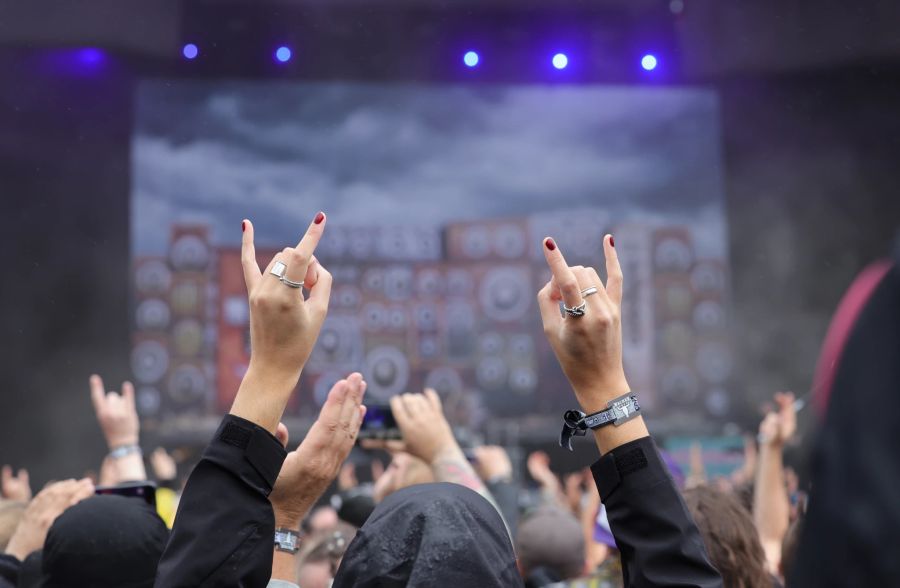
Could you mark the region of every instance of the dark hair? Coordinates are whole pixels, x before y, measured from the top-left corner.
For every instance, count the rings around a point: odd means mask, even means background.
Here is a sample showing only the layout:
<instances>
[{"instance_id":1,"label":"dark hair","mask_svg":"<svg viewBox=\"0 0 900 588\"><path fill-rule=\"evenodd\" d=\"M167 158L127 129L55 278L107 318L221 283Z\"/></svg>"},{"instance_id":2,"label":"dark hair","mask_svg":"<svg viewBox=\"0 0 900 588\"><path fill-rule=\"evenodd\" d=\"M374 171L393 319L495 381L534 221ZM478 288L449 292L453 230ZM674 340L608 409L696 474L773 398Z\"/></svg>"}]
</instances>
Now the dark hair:
<instances>
[{"instance_id":1,"label":"dark hair","mask_svg":"<svg viewBox=\"0 0 900 588\"><path fill-rule=\"evenodd\" d=\"M790 526L782 541L782 552L780 564L780 570L783 578L788 578L791 572L796 557L798 545L803 528L804 514L800 514L799 516Z\"/></svg>"},{"instance_id":2,"label":"dark hair","mask_svg":"<svg viewBox=\"0 0 900 588\"><path fill-rule=\"evenodd\" d=\"M701 486L685 491L684 496L687 505L700 531L713 564L719 571L722 576L724 585L730 588L772 588L772 579L765 568L765 555L750 513L745 509L734 495L708 486Z\"/></svg>"}]
</instances>

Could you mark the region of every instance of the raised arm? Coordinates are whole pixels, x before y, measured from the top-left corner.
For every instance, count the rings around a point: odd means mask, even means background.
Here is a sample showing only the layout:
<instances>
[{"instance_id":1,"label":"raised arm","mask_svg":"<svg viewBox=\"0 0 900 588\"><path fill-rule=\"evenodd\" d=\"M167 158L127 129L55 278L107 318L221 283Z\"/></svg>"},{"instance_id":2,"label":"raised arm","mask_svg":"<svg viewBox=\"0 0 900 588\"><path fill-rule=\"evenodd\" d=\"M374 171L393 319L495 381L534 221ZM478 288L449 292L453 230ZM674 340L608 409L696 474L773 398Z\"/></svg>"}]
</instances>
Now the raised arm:
<instances>
[{"instance_id":1,"label":"raised arm","mask_svg":"<svg viewBox=\"0 0 900 588\"><path fill-rule=\"evenodd\" d=\"M602 458L592 466L592 472L608 515L610 526L621 554L625 587L667 586L721 587L721 578L710 562L699 533L648 432L642 417L638 416L617 426L609 425L593 430L593 436ZM625 376L622 360L621 307L623 292L623 278L612 237L608 235L602 239L608 278L605 286L594 268L568 265L557 244L550 237L543 241L543 250L553 278L537 294L545 333L583 411L589 414L606 409L609 402L631 391ZM583 313L560 313L560 303L574 310L584 303Z\"/></svg>"},{"instance_id":2,"label":"raised arm","mask_svg":"<svg viewBox=\"0 0 900 588\"><path fill-rule=\"evenodd\" d=\"M359 373L354 373L344 380L340 380L332 387L316 421L311 427L303 441L295 451L288 453L270 497L274 511L276 528L293 532L300 536L300 524L340 471L355 442L366 408L361 404L367 384ZM298 584L297 550L282 545L274 547L272 579ZM283 440L286 446L286 428Z\"/></svg>"},{"instance_id":3,"label":"raised arm","mask_svg":"<svg viewBox=\"0 0 900 588\"><path fill-rule=\"evenodd\" d=\"M121 393L111 391L107 393L102 378L95 374L90 377L90 392L95 414L107 444L109 452L101 469L105 472L103 483L113 485L125 482L146 480L147 476L139 440L140 425L135 403L134 386L127 381L122 384Z\"/></svg>"},{"instance_id":4,"label":"raised arm","mask_svg":"<svg viewBox=\"0 0 900 588\"><path fill-rule=\"evenodd\" d=\"M780 567L782 543L790 523L790 503L785 481L783 459L783 449L785 444L793 435L796 429L796 413L793 393L777 393L774 398L779 410L775 413L769 413L761 423L759 431L759 462L754 489L753 504L753 517L766 557L767 570L772 574L778 575Z\"/></svg>"},{"instance_id":5,"label":"raised arm","mask_svg":"<svg viewBox=\"0 0 900 588\"><path fill-rule=\"evenodd\" d=\"M156 586L265 586L271 575L275 523L272 507L268 499L287 454L283 445L274 435L285 408L314 345L327 311L332 276L314 259L313 252L324 230L325 216L319 212L298 245L286 248L275 256L262 273L256 262L253 225L248 221L243 221L242 261L250 308L251 360L232 407L189 478L180 502L171 537L159 566ZM305 300L301 288L294 287L302 281L310 293Z\"/></svg>"}]
</instances>

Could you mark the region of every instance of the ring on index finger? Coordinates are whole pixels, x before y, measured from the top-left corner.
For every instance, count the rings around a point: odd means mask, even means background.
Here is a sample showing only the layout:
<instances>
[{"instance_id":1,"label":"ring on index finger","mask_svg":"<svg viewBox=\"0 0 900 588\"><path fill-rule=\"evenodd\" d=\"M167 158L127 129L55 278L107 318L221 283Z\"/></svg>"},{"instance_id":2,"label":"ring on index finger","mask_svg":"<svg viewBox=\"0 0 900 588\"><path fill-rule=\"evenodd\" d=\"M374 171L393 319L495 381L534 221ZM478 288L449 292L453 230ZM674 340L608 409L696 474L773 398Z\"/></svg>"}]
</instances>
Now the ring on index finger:
<instances>
[{"instance_id":1,"label":"ring on index finger","mask_svg":"<svg viewBox=\"0 0 900 588\"><path fill-rule=\"evenodd\" d=\"M597 294L599 290L595 287L592 286L581 290L581 294L582 298L585 298L591 295Z\"/></svg>"}]
</instances>

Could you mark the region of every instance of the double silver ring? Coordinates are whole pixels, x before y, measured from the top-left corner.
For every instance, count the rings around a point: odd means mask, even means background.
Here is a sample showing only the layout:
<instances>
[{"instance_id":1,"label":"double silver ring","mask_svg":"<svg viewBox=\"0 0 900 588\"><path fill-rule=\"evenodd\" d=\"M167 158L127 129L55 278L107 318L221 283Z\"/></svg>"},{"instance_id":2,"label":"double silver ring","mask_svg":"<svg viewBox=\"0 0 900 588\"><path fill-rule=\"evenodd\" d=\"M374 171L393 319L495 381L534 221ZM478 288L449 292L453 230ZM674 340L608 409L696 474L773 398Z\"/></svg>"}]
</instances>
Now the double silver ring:
<instances>
[{"instance_id":1,"label":"double silver ring","mask_svg":"<svg viewBox=\"0 0 900 588\"><path fill-rule=\"evenodd\" d=\"M289 287L297 289L302 288L304 284L304 281L297 282L289 279L284 276L287 269L287 265L280 261L276 261L269 273L278 278L280 282Z\"/></svg>"},{"instance_id":2,"label":"double silver ring","mask_svg":"<svg viewBox=\"0 0 900 588\"><path fill-rule=\"evenodd\" d=\"M568 316L576 317L580 317L585 314L586 306L586 301L583 300L580 304L573 307L569 307L563 304L563 309Z\"/></svg>"},{"instance_id":3,"label":"double silver ring","mask_svg":"<svg viewBox=\"0 0 900 588\"><path fill-rule=\"evenodd\" d=\"M593 286L585 289L581 291L581 296L584 298L598 293L598 288Z\"/></svg>"}]
</instances>

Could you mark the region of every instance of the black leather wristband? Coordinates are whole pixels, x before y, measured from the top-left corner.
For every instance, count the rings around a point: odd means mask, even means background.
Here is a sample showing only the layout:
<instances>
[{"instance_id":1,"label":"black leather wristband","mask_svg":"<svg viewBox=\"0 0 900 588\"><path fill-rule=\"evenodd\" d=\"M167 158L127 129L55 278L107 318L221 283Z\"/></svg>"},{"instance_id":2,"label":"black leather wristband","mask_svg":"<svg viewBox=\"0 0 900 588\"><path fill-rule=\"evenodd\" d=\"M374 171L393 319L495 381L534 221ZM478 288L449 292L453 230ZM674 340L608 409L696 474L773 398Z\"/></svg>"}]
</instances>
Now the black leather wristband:
<instances>
[{"instance_id":1,"label":"black leather wristband","mask_svg":"<svg viewBox=\"0 0 900 588\"><path fill-rule=\"evenodd\" d=\"M563 415L564 424L560 436L560 446L572 450L571 439L575 436L584 436L588 428L597 429L610 424L618 426L634 418L640 414L640 406L635 395L629 392L619 397L614 399L607 403L607 409L589 415L577 410L569 410Z\"/></svg>"}]
</instances>

